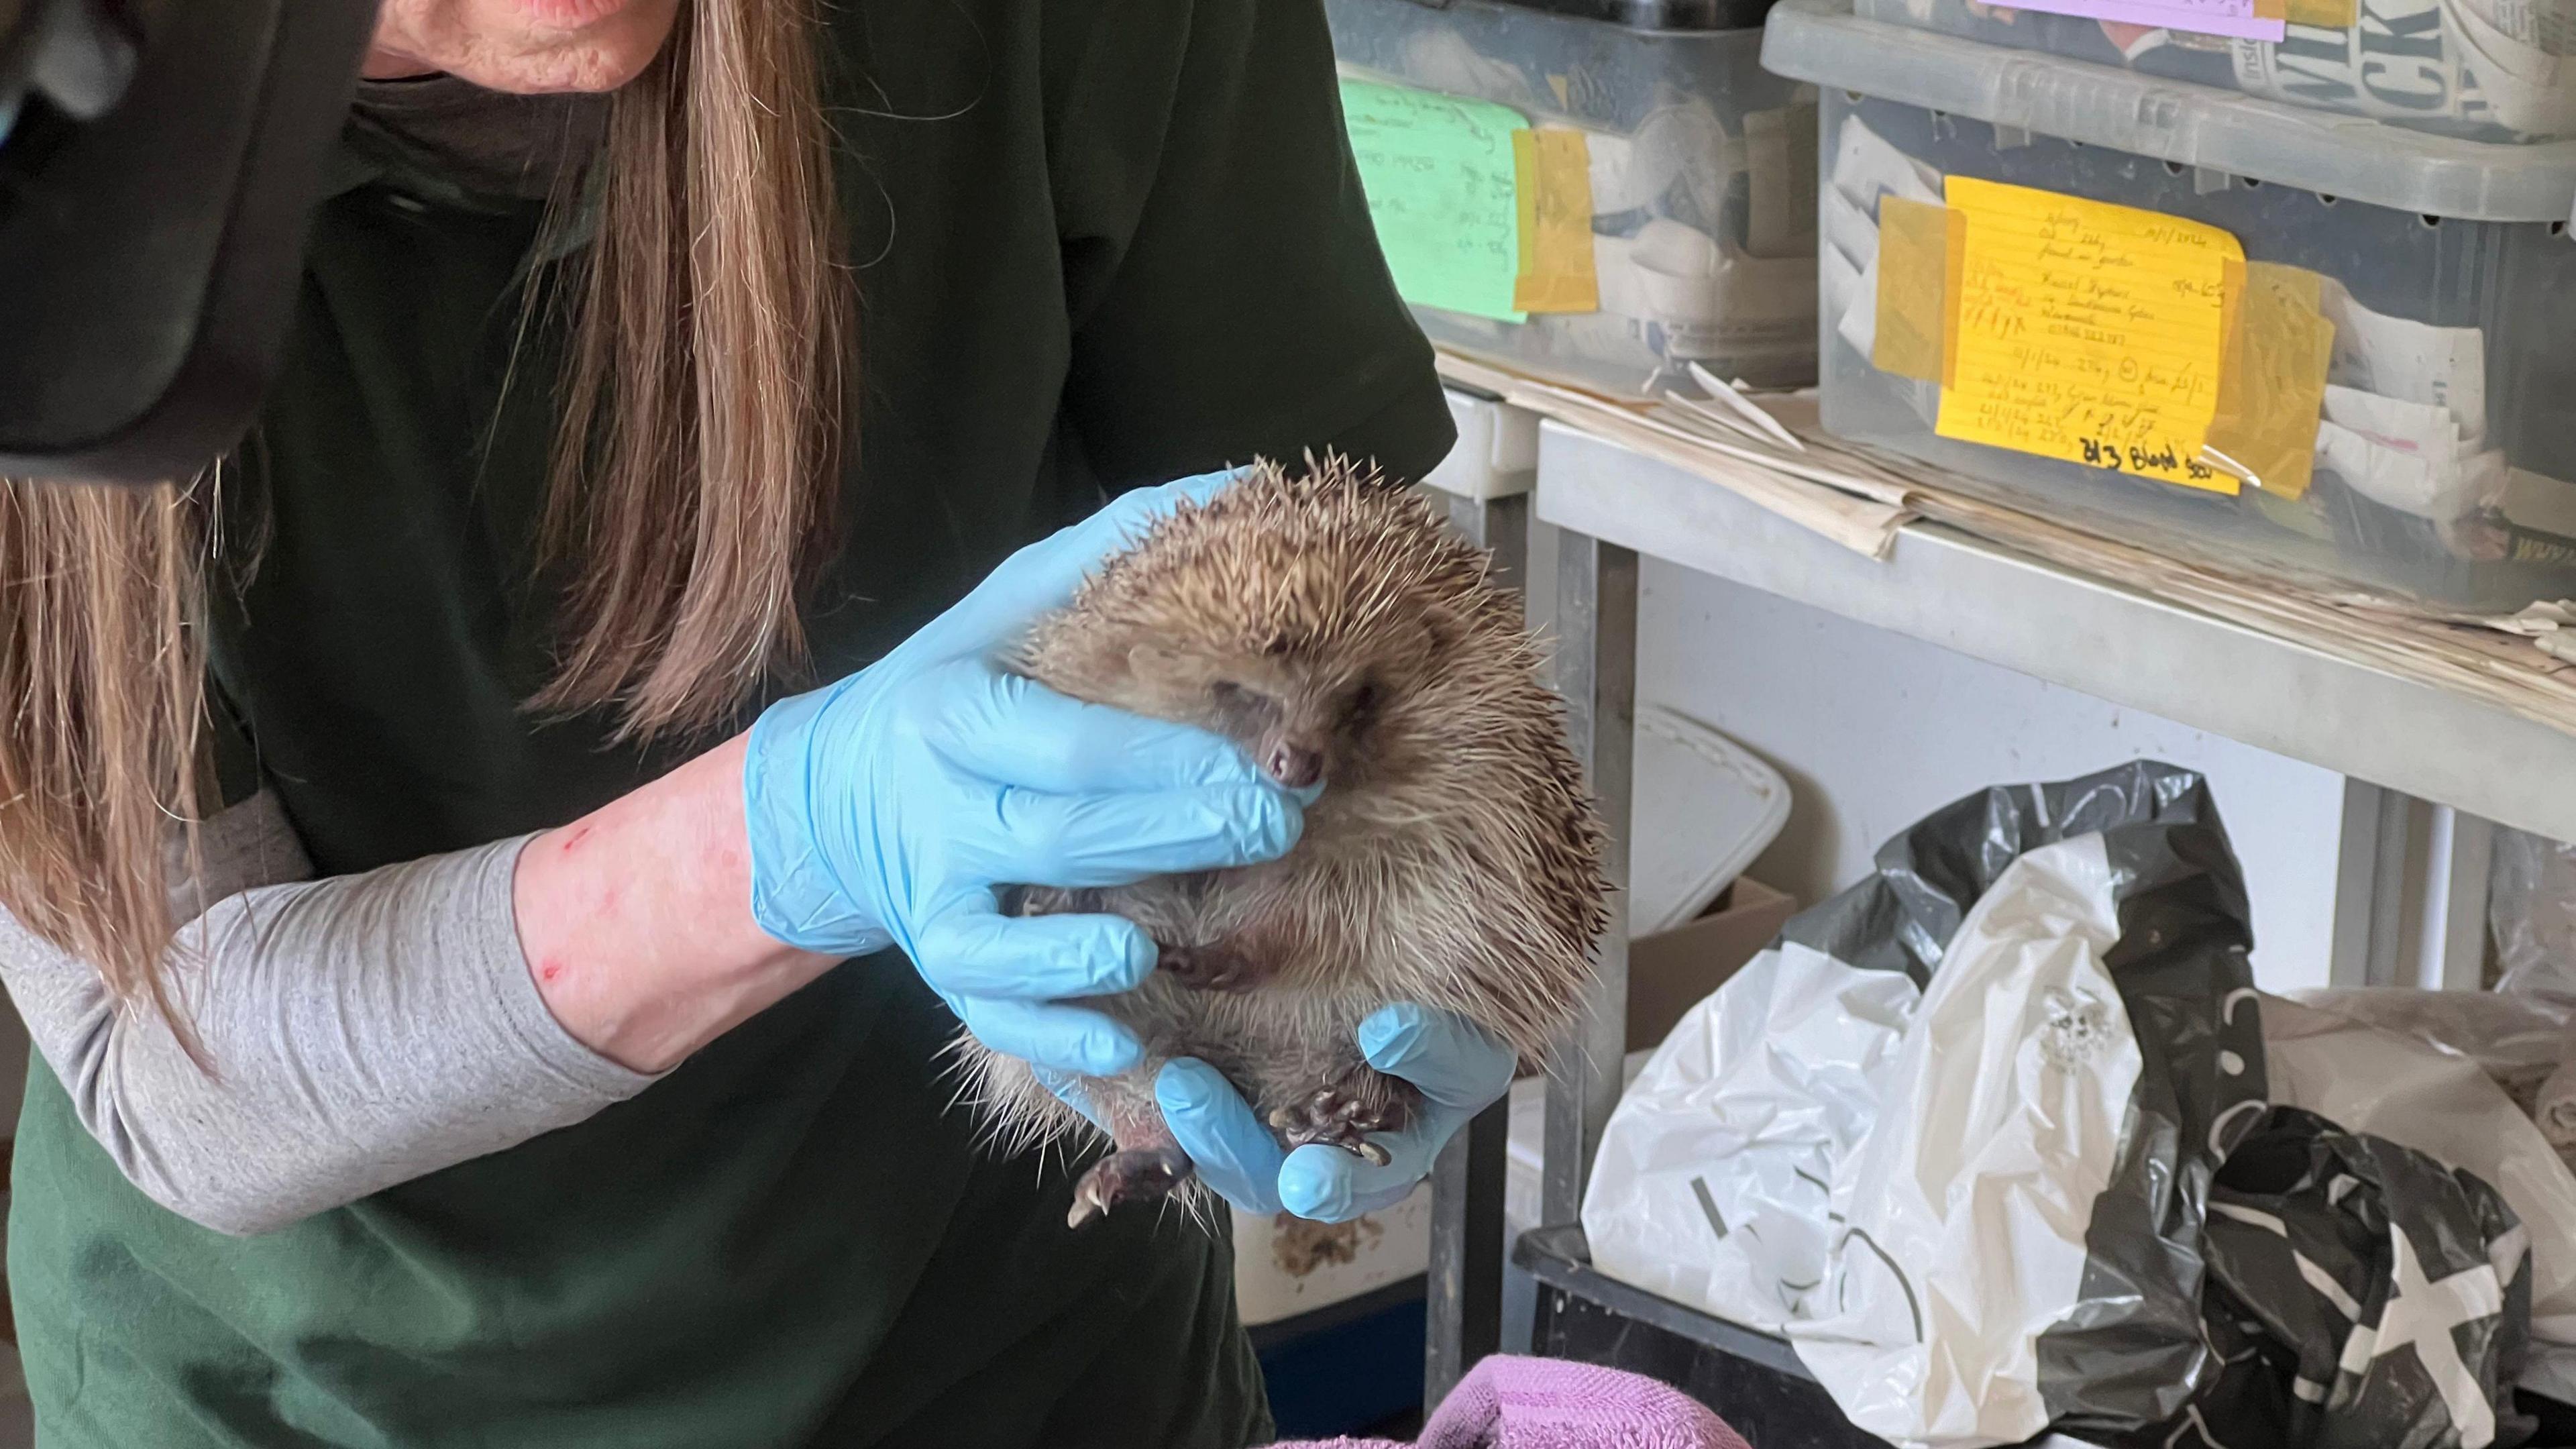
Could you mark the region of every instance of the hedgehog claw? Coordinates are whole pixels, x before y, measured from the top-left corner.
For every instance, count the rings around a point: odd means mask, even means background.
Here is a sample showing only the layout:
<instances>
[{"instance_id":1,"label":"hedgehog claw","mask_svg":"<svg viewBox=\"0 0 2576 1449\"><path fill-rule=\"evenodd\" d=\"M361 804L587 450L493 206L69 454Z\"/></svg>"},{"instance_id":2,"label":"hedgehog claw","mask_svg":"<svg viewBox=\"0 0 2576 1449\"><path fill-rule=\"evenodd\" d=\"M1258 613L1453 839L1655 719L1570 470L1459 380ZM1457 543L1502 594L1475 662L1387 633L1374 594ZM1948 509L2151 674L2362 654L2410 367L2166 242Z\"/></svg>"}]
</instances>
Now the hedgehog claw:
<instances>
[{"instance_id":1,"label":"hedgehog claw","mask_svg":"<svg viewBox=\"0 0 2576 1449\"><path fill-rule=\"evenodd\" d=\"M1158 946L1158 968L1189 989L1218 992L1241 992L1259 985L1263 974L1258 965L1241 951L1224 945L1178 946Z\"/></svg>"},{"instance_id":2,"label":"hedgehog claw","mask_svg":"<svg viewBox=\"0 0 2576 1449\"><path fill-rule=\"evenodd\" d=\"M1067 1226L1078 1229L1102 1217L1121 1202L1164 1197L1184 1184L1194 1174L1191 1162L1176 1146L1116 1151L1098 1161L1077 1181Z\"/></svg>"},{"instance_id":3,"label":"hedgehog claw","mask_svg":"<svg viewBox=\"0 0 2576 1449\"><path fill-rule=\"evenodd\" d=\"M1375 1165L1384 1166L1392 1160L1388 1150L1368 1135L1401 1129L1411 1117L1411 1089L1399 1081L1367 1068L1340 1083L1319 1088L1302 1098L1274 1109L1267 1119L1289 1149L1313 1143L1342 1148Z\"/></svg>"}]
</instances>

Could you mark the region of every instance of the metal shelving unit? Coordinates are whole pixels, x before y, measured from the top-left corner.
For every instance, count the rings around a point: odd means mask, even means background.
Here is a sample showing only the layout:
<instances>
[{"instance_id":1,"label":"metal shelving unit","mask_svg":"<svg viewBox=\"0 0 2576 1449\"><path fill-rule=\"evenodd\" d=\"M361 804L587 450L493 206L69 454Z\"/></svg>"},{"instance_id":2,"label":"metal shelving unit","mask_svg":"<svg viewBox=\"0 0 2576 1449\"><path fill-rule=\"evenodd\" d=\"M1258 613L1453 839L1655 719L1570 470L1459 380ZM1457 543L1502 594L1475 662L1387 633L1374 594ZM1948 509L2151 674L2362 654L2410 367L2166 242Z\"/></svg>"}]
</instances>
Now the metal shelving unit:
<instances>
[{"instance_id":1,"label":"metal shelving unit","mask_svg":"<svg viewBox=\"0 0 2576 1449\"><path fill-rule=\"evenodd\" d=\"M1511 566L1525 568L1528 518L1559 530L1554 635L1573 742L1611 819L1613 880L1623 884L1627 867L1640 557L1662 559L2336 771L2348 779L2332 975L2339 984L2391 984L2392 890L2404 868L2409 811L2431 812L2436 896L2454 916L2437 982L2473 986L2482 936L2486 842L2493 822L2576 840L2576 737L2463 697L2063 569L1936 524L1910 524L1885 561L1856 555L1695 475L1553 421L1537 425L1535 485L1526 519L1469 497L1452 505L1464 529L1508 547ZM1436 1172L1428 1392L1434 1402L1476 1358L1496 1347L1505 1128L1499 1107L1453 1143ZM1618 1095L1626 987L1626 921L1608 931L1586 1018L1551 1062L1543 1201L1546 1222L1572 1224L1607 1119Z\"/></svg>"}]
</instances>

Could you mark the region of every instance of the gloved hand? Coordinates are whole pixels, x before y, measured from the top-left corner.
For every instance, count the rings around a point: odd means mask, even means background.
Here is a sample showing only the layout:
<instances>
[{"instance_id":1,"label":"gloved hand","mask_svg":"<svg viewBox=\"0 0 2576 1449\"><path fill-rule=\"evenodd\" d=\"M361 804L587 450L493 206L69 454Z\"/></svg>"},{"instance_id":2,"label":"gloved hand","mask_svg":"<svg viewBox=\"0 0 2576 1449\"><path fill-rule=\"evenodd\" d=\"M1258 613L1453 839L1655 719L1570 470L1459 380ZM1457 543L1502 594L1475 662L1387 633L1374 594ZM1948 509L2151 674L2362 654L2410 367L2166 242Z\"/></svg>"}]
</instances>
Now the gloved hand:
<instances>
[{"instance_id":1,"label":"gloved hand","mask_svg":"<svg viewBox=\"0 0 2576 1449\"><path fill-rule=\"evenodd\" d=\"M1364 1018L1356 1034L1363 1056L1374 1067L1411 1083L1423 1094L1422 1108L1403 1131L1370 1135L1391 1157L1379 1166L1340 1148L1311 1143L1284 1154L1273 1135L1224 1076L1203 1062L1185 1058L1165 1064L1156 1078L1156 1097L1175 1138L1209 1186L1246 1213L1267 1216L1282 1210L1317 1221L1339 1222L1393 1206L1414 1191L1452 1135L1509 1089L1517 1059L1510 1049L1461 1017L1411 1004L1395 1004Z\"/></svg>"},{"instance_id":2,"label":"gloved hand","mask_svg":"<svg viewBox=\"0 0 2576 1449\"><path fill-rule=\"evenodd\" d=\"M744 775L756 922L783 944L848 957L896 944L983 1044L1053 1071L1105 1077L1136 1065L1142 1052L1132 1033L1102 1014L1063 1001L1131 989L1156 967L1156 947L1136 925L1115 916L1003 917L994 890L1001 883L1100 888L1149 876L1237 867L1285 854L1301 832L1301 808L1232 743L1210 733L1076 702L998 667L995 657L1042 615L1066 603L1086 573L1184 498L1204 499L1233 479L1227 472L1127 494L1087 521L1015 553L962 601L873 665L831 686L772 705L752 727Z\"/></svg>"}]
</instances>

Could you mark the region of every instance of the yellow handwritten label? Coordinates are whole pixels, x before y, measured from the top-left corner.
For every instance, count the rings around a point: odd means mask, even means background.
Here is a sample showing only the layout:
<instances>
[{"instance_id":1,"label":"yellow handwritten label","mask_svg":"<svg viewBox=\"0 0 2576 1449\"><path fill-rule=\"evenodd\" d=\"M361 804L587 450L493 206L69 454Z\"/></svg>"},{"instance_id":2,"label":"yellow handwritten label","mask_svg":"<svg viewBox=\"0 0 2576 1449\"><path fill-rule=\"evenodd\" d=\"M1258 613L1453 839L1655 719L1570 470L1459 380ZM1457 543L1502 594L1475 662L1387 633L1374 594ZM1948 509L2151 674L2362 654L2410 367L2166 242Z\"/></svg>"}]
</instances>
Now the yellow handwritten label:
<instances>
[{"instance_id":1,"label":"yellow handwritten label","mask_svg":"<svg viewBox=\"0 0 2576 1449\"><path fill-rule=\"evenodd\" d=\"M2358 24L2358 0L2287 0L2284 17L2289 25L2331 29L2348 29Z\"/></svg>"},{"instance_id":2,"label":"yellow handwritten label","mask_svg":"<svg viewBox=\"0 0 2576 1449\"><path fill-rule=\"evenodd\" d=\"M1513 133L1519 240L1513 307L1534 314L1590 313L1599 310L1598 276L1594 257L1588 143L1581 131L1553 128Z\"/></svg>"},{"instance_id":3,"label":"yellow handwritten label","mask_svg":"<svg viewBox=\"0 0 2576 1449\"><path fill-rule=\"evenodd\" d=\"M1938 434L2232 495L2238 480L2199 460L2216 407L2227 340L2227 268L2244 263L2240 244L2221 229L2154 212L1954 175L1945 183L1948 206L1964 217L1948 293L1947 368L1936 428Z\"/></svg>"}]
</instances>

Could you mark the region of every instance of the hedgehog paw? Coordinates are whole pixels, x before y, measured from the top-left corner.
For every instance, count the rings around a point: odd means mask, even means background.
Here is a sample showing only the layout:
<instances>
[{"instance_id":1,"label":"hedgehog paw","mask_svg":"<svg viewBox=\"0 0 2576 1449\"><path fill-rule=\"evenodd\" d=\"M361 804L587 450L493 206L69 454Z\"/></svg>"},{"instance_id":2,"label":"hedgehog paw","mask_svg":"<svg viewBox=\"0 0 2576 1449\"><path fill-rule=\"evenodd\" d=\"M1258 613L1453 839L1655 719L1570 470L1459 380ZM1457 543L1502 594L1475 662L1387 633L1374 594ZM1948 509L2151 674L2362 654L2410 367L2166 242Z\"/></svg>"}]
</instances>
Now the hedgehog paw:
<instances>
[{"instance_id":1,"label":"hedgehog paw","mask_svg":"<svg viewBox=\"0 0 2576 1449\"><path fill-rule=\"evenodd\" d=\"M1104 909L1104 893L1097 890L1081 890L1009 884L997 892L998 912L1006 917L1023 918L1062 914L1097 914Z\"/></svg>"},{"instance_id":2,"label":"hedgehog paw","mask_svg":"<svg viewBox=\"0 0 2576 1449\"><path fill-rule=\"evenodd\" d=\"M1192 1164L1177 1146L1122 1150L1100 1159L1077 1182L1067 1225L1078 1229L1097 1219L1122 1202L1159 1199L1177 1189L1193 1175Z\"/></svg>"},{"instance_id":3,"label":"hedgehog paw","mask_svg":"<svg viewBox=\"0 0 2576 1449\"><path fill-rule=\"evenodd\" d=\"M1391 1076L1365 1069L1342 1082L1325 1086L1270 1112L1269 1123L1289 1148L1315 1143L1342 1148L1377 1166L1387 1164L1390 1154L1367 1134L1400 1130L1411 1120L1410 1088Z\"/></svg>"},{"instance_id":4,"label":"hedgehog paw","mask_svg":"<svg viewBox=\"0 0 2576 1449\"><path fill-rule=\"evenodd\" d=\"M1190 946L1158 946L1158 967L1188 989L1215 992L1243 992L1258 986L1266 974L1253 958L1237 948L1221 944Z\"/></svg>"}]
</instances>

